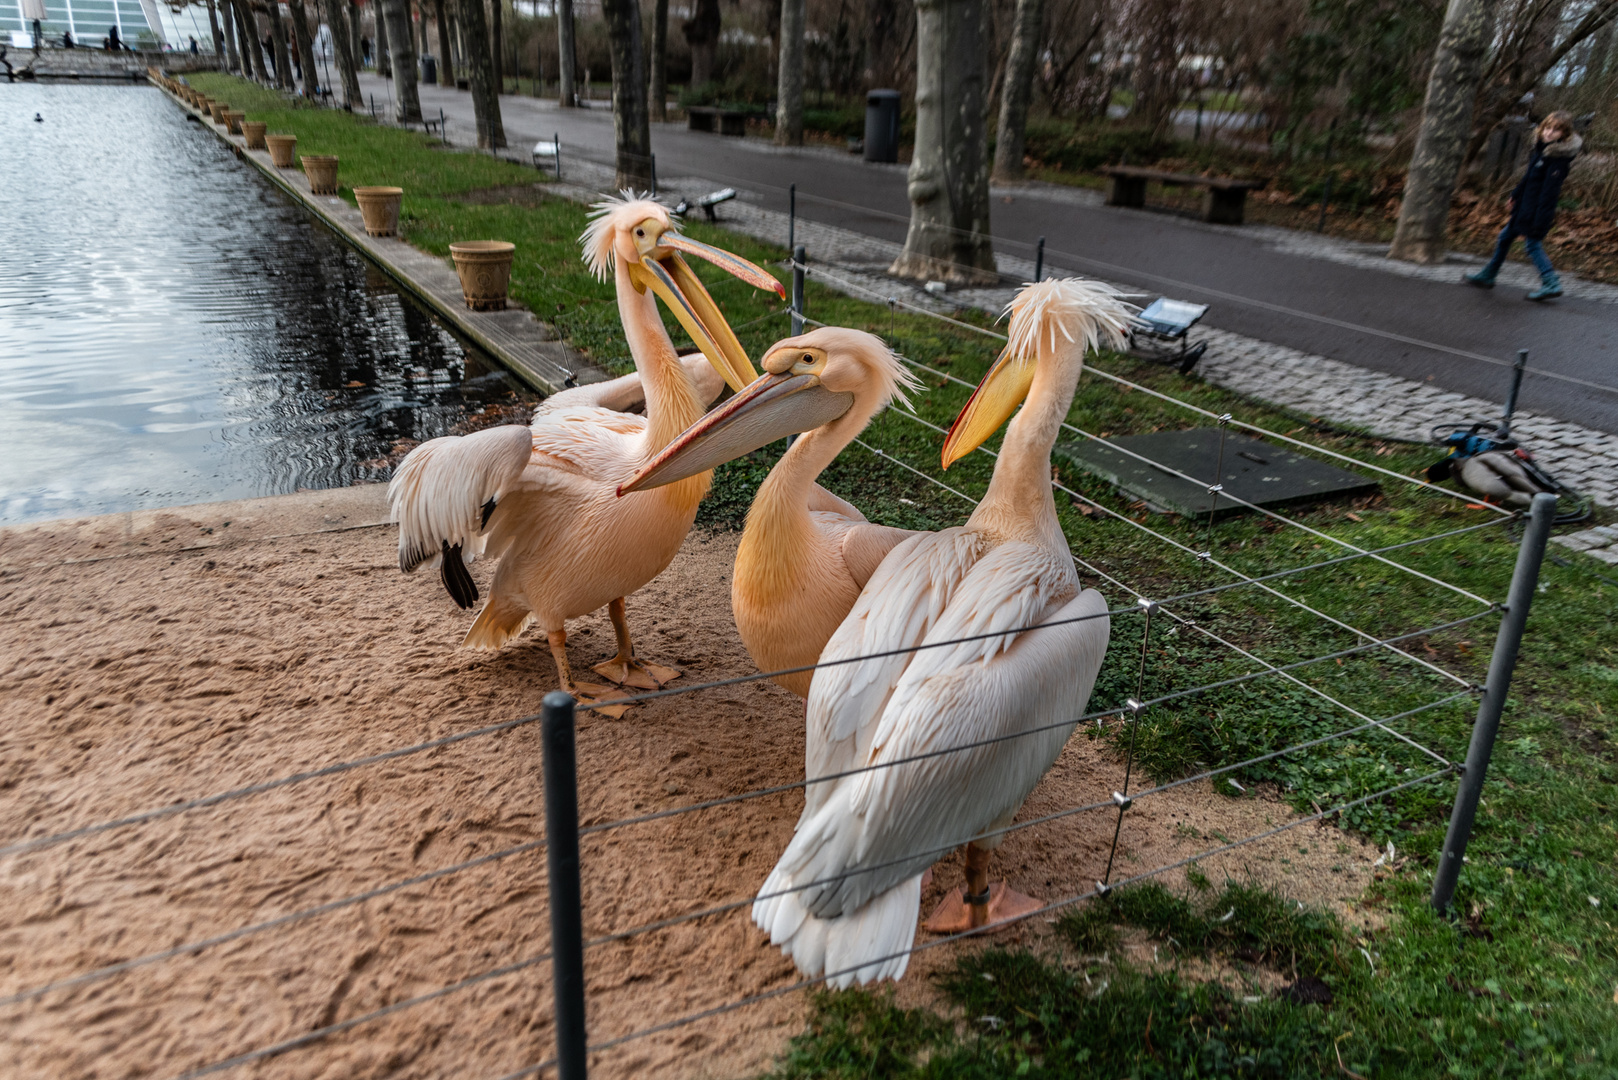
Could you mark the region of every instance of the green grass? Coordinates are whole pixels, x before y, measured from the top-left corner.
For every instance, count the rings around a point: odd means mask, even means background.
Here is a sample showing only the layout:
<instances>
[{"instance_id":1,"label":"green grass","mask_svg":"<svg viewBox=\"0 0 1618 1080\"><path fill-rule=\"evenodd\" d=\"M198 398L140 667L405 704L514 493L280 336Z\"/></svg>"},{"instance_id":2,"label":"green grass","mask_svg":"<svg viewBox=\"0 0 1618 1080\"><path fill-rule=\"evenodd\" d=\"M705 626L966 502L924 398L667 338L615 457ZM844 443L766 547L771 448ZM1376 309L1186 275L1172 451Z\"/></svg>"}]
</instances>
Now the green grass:
<instances>
[{"instance_id":1,"label":"green grass","mask_svg":"<svg viewBox=\"0 0 1618 1080\"><path fill-rule=\"evenodd\" d=\"M1545 565L1457 901L1457 923L1435 917L1425 901L1454 786L1448 777L1354 809L1335 823L1398 848L1401 864L1367 899L1387 917L1382 930L1349 930L1237 883L1189 901L1151 890L1121 891L1107 908L1087 902L1060 929L1079 953L1102 954L1120 922L1143 927L1183 953L1272 967L1316 971L1336 996L1331 1006L1252 1001L1172 972L1132 972L1115 958L1074 971L1053 956L996 951L962 959L942 986L948 1006L941 1013L901 1011L879 992L818 996L812 1023L777 1069L781 1076L1319 1076L1344 1066L1366 1076L1618 1076L1618 957L1613 710L1618 709L1618 591L1584 555ZM333 112L291 107L276 95L218 76L195 76L197 85L300 137L300 148L340 155L342 182L398 183L407 189L402 231L412 243L442 256L453 239L502 238L517 243L512 293L607 370L629 370L612 288L589 277L577 255L586 209L545 195L532 172ZM1059 459L1061 482L1117 514L1089 513L1059 492L1058 509L1085 578L1119 607L1131 601L1098 570L1158 599L1231 579L1136 529L1141 523L1248 574L1302 566L1342 552L1332 539L1375 548L1489 519L1487 513L1385 479L1380 496L1290 513L1327 540L1248 515L1215 524L1152 515ZM1141 785L1231 764L1361 724L1310 688L1377 719L1417 707L1459 688L1411 660L1377 650L1297 669L1302 686L1268 677L1147 709L1136 733ZM865 436L884 456L853 447L828 470L823 483L885 524L937 529L964 521L966 502L902 468L901 461L936 477L941 435L891 410ZM1367 796L1433 768L1423 753L1375 729L1232 772L1228 798L1267 784L1303 812ZM1474 602L1373 561L1271 581L1276 590L1377 635L1403 634L1477 612ZM1094 709L1245 674L1254 666L1196 629L1154 618L1141 682L1142 619L1115 617L1112 645L1091 702ZM1173 605L1177 615L1278 665L1352 647L1354 636L1248 586ZM1122 356L1100 357L1092 365L1217 413L1224 412L1403 475L1417 475L1439 455L1432 449L1316 430L1303 418ZM974 383L998 351L994 339L823 290L811 278L807 306L818 320L877 331L905 355ZM1491 600L1503 599L1515 554L1515 537L1503 526L1411 547L1391 557ZM1206 422L1176 405L1086 376L1070 420L1098 436L1182 428ZM788 332L783 304L696 262L753 357ZM1494 615L1406 643L1406 650L1481 683L1497 626ZM777 447L722 467L698 520L710 528L736 528ZM1464 755L1476 702L1469 698L1397 722L1398 730L1455 761ZM947 427L969 391L928 374L916 416ZM776 269L785 251L694 222L688 232ZM970 496L982 494L993 466L987 455L970 455L942 478ZM1117 721L1083 730L1121 754L1131 730Z\"/></svg>"}]
</instances>

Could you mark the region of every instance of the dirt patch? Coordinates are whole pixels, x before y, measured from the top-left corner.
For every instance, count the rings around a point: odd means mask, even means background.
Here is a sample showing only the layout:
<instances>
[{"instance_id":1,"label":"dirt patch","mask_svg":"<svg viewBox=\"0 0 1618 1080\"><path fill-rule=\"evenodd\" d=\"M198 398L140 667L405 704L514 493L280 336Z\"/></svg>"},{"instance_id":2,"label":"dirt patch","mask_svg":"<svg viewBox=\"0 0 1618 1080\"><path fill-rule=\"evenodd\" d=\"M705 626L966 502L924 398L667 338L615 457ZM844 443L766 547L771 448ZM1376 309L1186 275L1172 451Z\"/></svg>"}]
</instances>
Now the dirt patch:
<instances>
[{"instance_id":1,"label":"dirt patch","mask_svg":"<svg viewBox=\"0 0 1618 1080\"><path fill-rule=\"evenodd\" d=\"M495 656L454 649L472 616L455 609L432 576L402 577L379 488L371 487L0 531L0 845L531 714L555 677L543 640L532 634ZM539 729L531 725L164 819L0 859L0 995L234 929L542 838ZM548 942L545 857L542 848L4 1009L0 1051L10 1077L171 1076L545 954ZM619 722L589 717L580 723L581 811L587 824L689 804L802 777L801 703L772 685L755 682L649 703ZM586 935L601 935L752 894L789 838L801 798L793 792L586 837L583 848ZM551 1055L550 968L544 960L240 1070L271 1077L498 1076ZM590 1035L598 1041L796 981L791 966L752 929L744 909L587 950ZM642 653L685 669L687 685L751 671L729 615L729 578L736 536L692 534L671 569L629 602ZM595 1076L734 1077L764 1069L804 1021L805 998L796 992L595 1055ZM1202 782L1141 801L1125 816L1117 874L1133 874L1292 819L1273 798L1223 799ZM1201 863L1209 878L1253 878L1352 916L1375 852L1333 829L1310 825ZM1115 814L1099 810L1013 833L995 864L1021 890L1051 899L1088 890L1105 867ZM1104 798L1121 782L1121 762L1081 734L1030 799L1025 818ZM576 666L607 658L613 637L604 617L579 620L570 641ZM929 979L962 944L919 953L900 996L932 1001ZM1038 942L1046 924L999 934L996 942ZM938 867L933 895L959 881L954 857Z\"/></svg>"}]
</instances>

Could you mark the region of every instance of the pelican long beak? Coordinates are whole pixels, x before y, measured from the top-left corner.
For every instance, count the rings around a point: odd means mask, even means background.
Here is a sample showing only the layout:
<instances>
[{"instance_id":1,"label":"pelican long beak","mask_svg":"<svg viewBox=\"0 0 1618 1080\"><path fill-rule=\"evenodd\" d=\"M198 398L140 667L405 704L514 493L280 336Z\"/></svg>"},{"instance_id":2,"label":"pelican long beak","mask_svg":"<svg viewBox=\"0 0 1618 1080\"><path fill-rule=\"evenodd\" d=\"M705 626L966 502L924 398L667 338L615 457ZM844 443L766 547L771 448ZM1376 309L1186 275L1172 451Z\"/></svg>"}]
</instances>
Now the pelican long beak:
<instances>
[{"instance_id":1,"label":"pelican long beak","mask_svg":"<svg viewBox=\"0 0 1618 1080\"><path fill-rule=\"evenodd\" d=\"M842 416L854 403L854 394L827 390L815 374L765 374L731 399L696 422L617 490L620 495L668 484L711 469L786 436L817 428Z\"/></svg>"},{"instance_id":2,"label":"pelican long beak","mask_svg":"<svg viewBox=\"0 0 1618 1080\"><path fill-rule=\"evenodd\" d=\"M1012 415L1028 395L1037 365L1033 357L1014 356L1008 347L1000 355L981 381L956 419L945 441L942 453L942 465L944 469L977 448L1000 428Z\"/></svg>"},{"instance_id":3,"label":"pelican long beak","mask_svg":"<svg viewBox=\"0 0 1618 1080\"><path fill-rule=\"evenodd\" d=\"M786 293L781 283L761 268L740 257L672 233L664 233L658 240L658 248L671 249L666 253L656 252L630 268L632 280L643 287L649 287L663 300L699 348L733 390L740 391L757 377L748 356L711 296L679 252L684 251L707 260L755 287L771 290L783 299Z\"/></svg>"}]
</instances>

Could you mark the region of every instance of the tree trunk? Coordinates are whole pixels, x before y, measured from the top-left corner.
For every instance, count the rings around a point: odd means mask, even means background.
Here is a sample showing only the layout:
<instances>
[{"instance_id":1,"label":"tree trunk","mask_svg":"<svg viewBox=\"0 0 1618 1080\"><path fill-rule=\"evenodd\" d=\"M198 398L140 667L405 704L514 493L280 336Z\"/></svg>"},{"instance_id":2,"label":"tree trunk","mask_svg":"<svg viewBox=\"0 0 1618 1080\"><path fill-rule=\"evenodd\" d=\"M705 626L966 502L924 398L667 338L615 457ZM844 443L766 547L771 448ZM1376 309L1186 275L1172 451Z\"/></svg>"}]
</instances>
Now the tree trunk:
<instances>
[{"instance_id":1,"label":"tree trunk","mask_svg":"<svg viewBox=\"0 0 1618 1080\"><path fill-rule=\"evenodd\" d=\"M327 23L330 28L346 105L351 110L361 108L362 95L359 86L354 58L353 44L349 37L349 25L343 8L347 0L323 0Z\"/></svg>"},{"instance_id":2,"label":"tree trunk","mask_svg":"<svg viewBox=\"0 0 1618 1080\"><path fill-rule=\"evenodd\" d=\"M1440 262L1445 257L1447 225L1451 199L1468 143L1473 109L1485 55L1493 35L1496 0L1449 0L1427 87L1420 129L1409 166L1396 232L1388 255L1392 258L1428 264Z\"/></svg>"},{"instance_id":3,"label":"tree trunk","mask_svg":"<svg viewBox=\"0 0 1618 1080\"><path fill-rule=\"evenodd\" d=\"M422 117L418 92L416 65L407 0L382 0L382 13L386 28L394 91L395 121L404 124L419 123Z\"/></svg>"},{"instance_id":4,"label":"tree trunk","mask_svg":"<svg viewBox=\"0 0 1618 1080\"><path fill-rule=\"evenodd\" d=\"M261 83L267 85L272 81L265 61L263 42L259 35L257 19L247 0L236 0L239 27L244 47L250 58L252 77Z\"/></svg>"},{"instance_id":5,"label":"tree trunk","mask_svg":"<svg viewBox=\"0 0 1618 1080\"><path fill-rule=\"evenodd\" d=\"M392 80L392 68L386 23L381 6L382 0L370 0L373 10L375 38L374 50L377 58L376 63L379 76Z\"/></svg>"},{"instance_id":6,"label":"tree trunk","mask_svg":"<svg viewBox=\"0 0 1618 1080\"><path fill-rule=\"evenodd\" d=\"M667 52L668 0L655 0L651 42L650 85L650 118L659 122L667 121L666 99L667 95Z\"/></svg>"},{"instance_id":7,"label":"tree trunk","mask_svg":"<svg viewBox=\"0 0 1618 1080\"><path fill-rule=\"evenodd\" d=\"M353 51L352 56L353 67L357 73L363 70L366 60L361 42L363 36L361 15L358 4L353 0L334 0L346 8L347 16L349 22L350 38Z\"/></svg>"},{"instance_id":8,"label":"tree trunk","mask_svg":"<svg viewBox=\"0 0 1618 1080\"><path fill-rule=\"evenodd\" d=\"M907 183L912 212L904 251L888 270L896 276L966 285L991 284L998 281L989 234L989 182L986 155L986 75L989 8L985 0L917 0L916 141Z\"/></svg>"},{"instance_id":9,"label":"tree trunk","mask_svg":"<svg viewBox=\"0 0 1618 1080\"><path fill-rule=\"evenodd\" d=\"M998 124L993 174L995 179L1006 181L1022 180L1025 175L1023 160L1026 141L1026 123L1043 17L1043 0L1018 0L1013 35L1008 56Z\"/></svg>"},{"instance_id":10,"label":"tree trunk","mask_svg":"<svg viewBox=\"0 0 1618 1080\"><path fill-rule=\"evenodd\" d=\"M684 23L682 29L691 51L692 71L689 89L696 89L712 81L716 48L722 25L722 17L718 0L696 0L693 17Z\"/></svg>"},{"instance_id":11,"label":"tree trunk","mask_svg":"<svg viewBox=\"0 0 1618 1080\"><path fill-rule=\"evenodd\" d=\"M239 72L241 67L234 30L234 22L233 13L229 0L221 0L220 9L220 16L223 32L223 39L225 48L226 68L228 72Z\"/></svg>"},{"instance_id":12,"label":"tree trunk","mask_svg":"<svg viewBox=\"0 0 1618 1080\"><path fill-rule=\"evenodd\" d=\"M299 62L303 73L302 94L305 98L313 100L318 96L319 79L314 57L312 37L308 27L304 0L291 0L289 11L299 56Z\"/></svg>"},{"instance_id":13,"label":"tree trunk","mask_svg":"<svg viewBox=\"0 0 1618 1080\"><path fill-rule=\"evenodd\" d=\"M491 42L493 84L496 94L503 93L505 88L503 16L503 0L490 0L491 28Z\"/></svg>"},{"instance_id":14,"label":"tree trunk","mask_svg":"<svg viewBox=\"0 0 1618 1080\"><path fill-rule=\"evenodd\" d=\"M439 84L443 87L453 89L455 85L454 66L452 55L453 50L449 30L449 23L445 0L434 0L439 55Z\"/></svg>"},{"instance_id":15,"label":"tree trunk","mask_svg":"<svg viewBox=\"0 0 1618 1080\"><path fill-rule=\"evenodd\" d=\"M572 0L557 0L559 105L564 108L577 106L577 91L575 83L576 60L574 15Z\"/></svg>"},{"instance_id":16,"label":"tree trunk","mask_svg":"<svg viewBox=\"0 0 1618 1080\"><path fill-rule=\"evenodd\" d=\"M646 70L639 0L603 0L602 9L608 27L612 77L612 95L615 141L616 189L649 190L653 187L649 119L646 96Z\"/></svg>"},{"instance_id":17,"label":"tree trunk","mask_svg":"<svg viewBox=\"0 0 1618 1080\"><path fill-rule=\"evenodd\" d=\"M898 0L866 0L865 9L863 57L864 89L897 88L897 54L901 52L901 39L904 22Z\"/></svg>"},{"instance_id":18,"label":"tree trunk","mask_svg":"<svg viewBox=\"0 0 1618 1080\"><path fill-rule=\"evenodd\" d=\"M276 86L284 90L295 90L291 61L286 38L286 28L279 11L279 4L272 1L269 5L272 42L276 71Z\"/></svg>"},{"instance_id":19,"label":"tree trunk","mask_svg":"<svg viewBox=\"0 0 1618 1080\"><path fill-rule=\"evenodd\" d=\"M473 101L479 148L495 149L506 145L496 88L489 37L482 0L459 0L458 14L463 40L463 57Z\"/></svg>"},{"instance_id":20,"label":"tree trunk","mask_svg":"<svg viewBox=\"0 0 1618 1080\"><path fill-rule=\"evenodd\" d=\"M784 146L801 146L803 142L804 43L807 0L781 0L777 107L774 143Z\"/></svg>"},{"instance_id":21,"label":"tree trunk","mask_svg":"<svg viewBox=\"0 0 1618 1080\"><path fill-rule=\"evenodd\" d=\"M213 50L215 59L222 62L225 56L224 41L214 0L206 0L206 7L210 25Z\"/></svg>"}]
</instances>

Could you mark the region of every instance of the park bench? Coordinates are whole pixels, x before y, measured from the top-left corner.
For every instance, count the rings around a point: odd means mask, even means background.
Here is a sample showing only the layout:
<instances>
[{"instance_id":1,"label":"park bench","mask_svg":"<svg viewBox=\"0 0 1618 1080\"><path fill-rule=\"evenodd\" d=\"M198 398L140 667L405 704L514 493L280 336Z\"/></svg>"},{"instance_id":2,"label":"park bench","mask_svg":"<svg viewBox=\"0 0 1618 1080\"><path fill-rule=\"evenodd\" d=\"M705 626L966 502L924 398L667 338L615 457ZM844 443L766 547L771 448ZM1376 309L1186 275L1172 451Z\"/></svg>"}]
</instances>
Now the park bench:
<instances>
[{"instance_id":1,"label":"park bench","mask_svg":"<svg viewBox=\"0 0 1618 1080\"><path fill-rule=\"evenodd\" d=\"M688 119L688 130L715 133L732 136L745 136L747 114L741 111L716 107L694 106L687 109Z\"/></svg>"},{"instance_id":2,"label":"park bench","mask_svg":"<svg viewBox=\"0 0 1618 1080\"><path fill-rule=\"evenodd\" d=\"M1145 207L1146 184L1153 181L1168 185L1202 186L1208 190L1202 220L1214 223L1235 225L1243 223L1246 196L1249 191L1261 189L1268 183L1263 180L1241 180L1223 177L1210 177L1175 173L1143 167L1119 165L1102 168L1101 172L1111 178L1111 187L1106 201L1107 205L1130 207Z\"/></svg>"},{"instance_id":3,"label":"park bench","mask_svg":"<svg viewBox=\"0 0 1618 1080\"><path fill-rule=\"evenodd\" d=\"M738 194L734 188L728 187L700 197L694 203L682 198L673 210L675 214L682 217L692 209L702 209L710 222L717 222L718 218L714 209L718 204L735 199Z\"/></svg>"}]
</instances>

